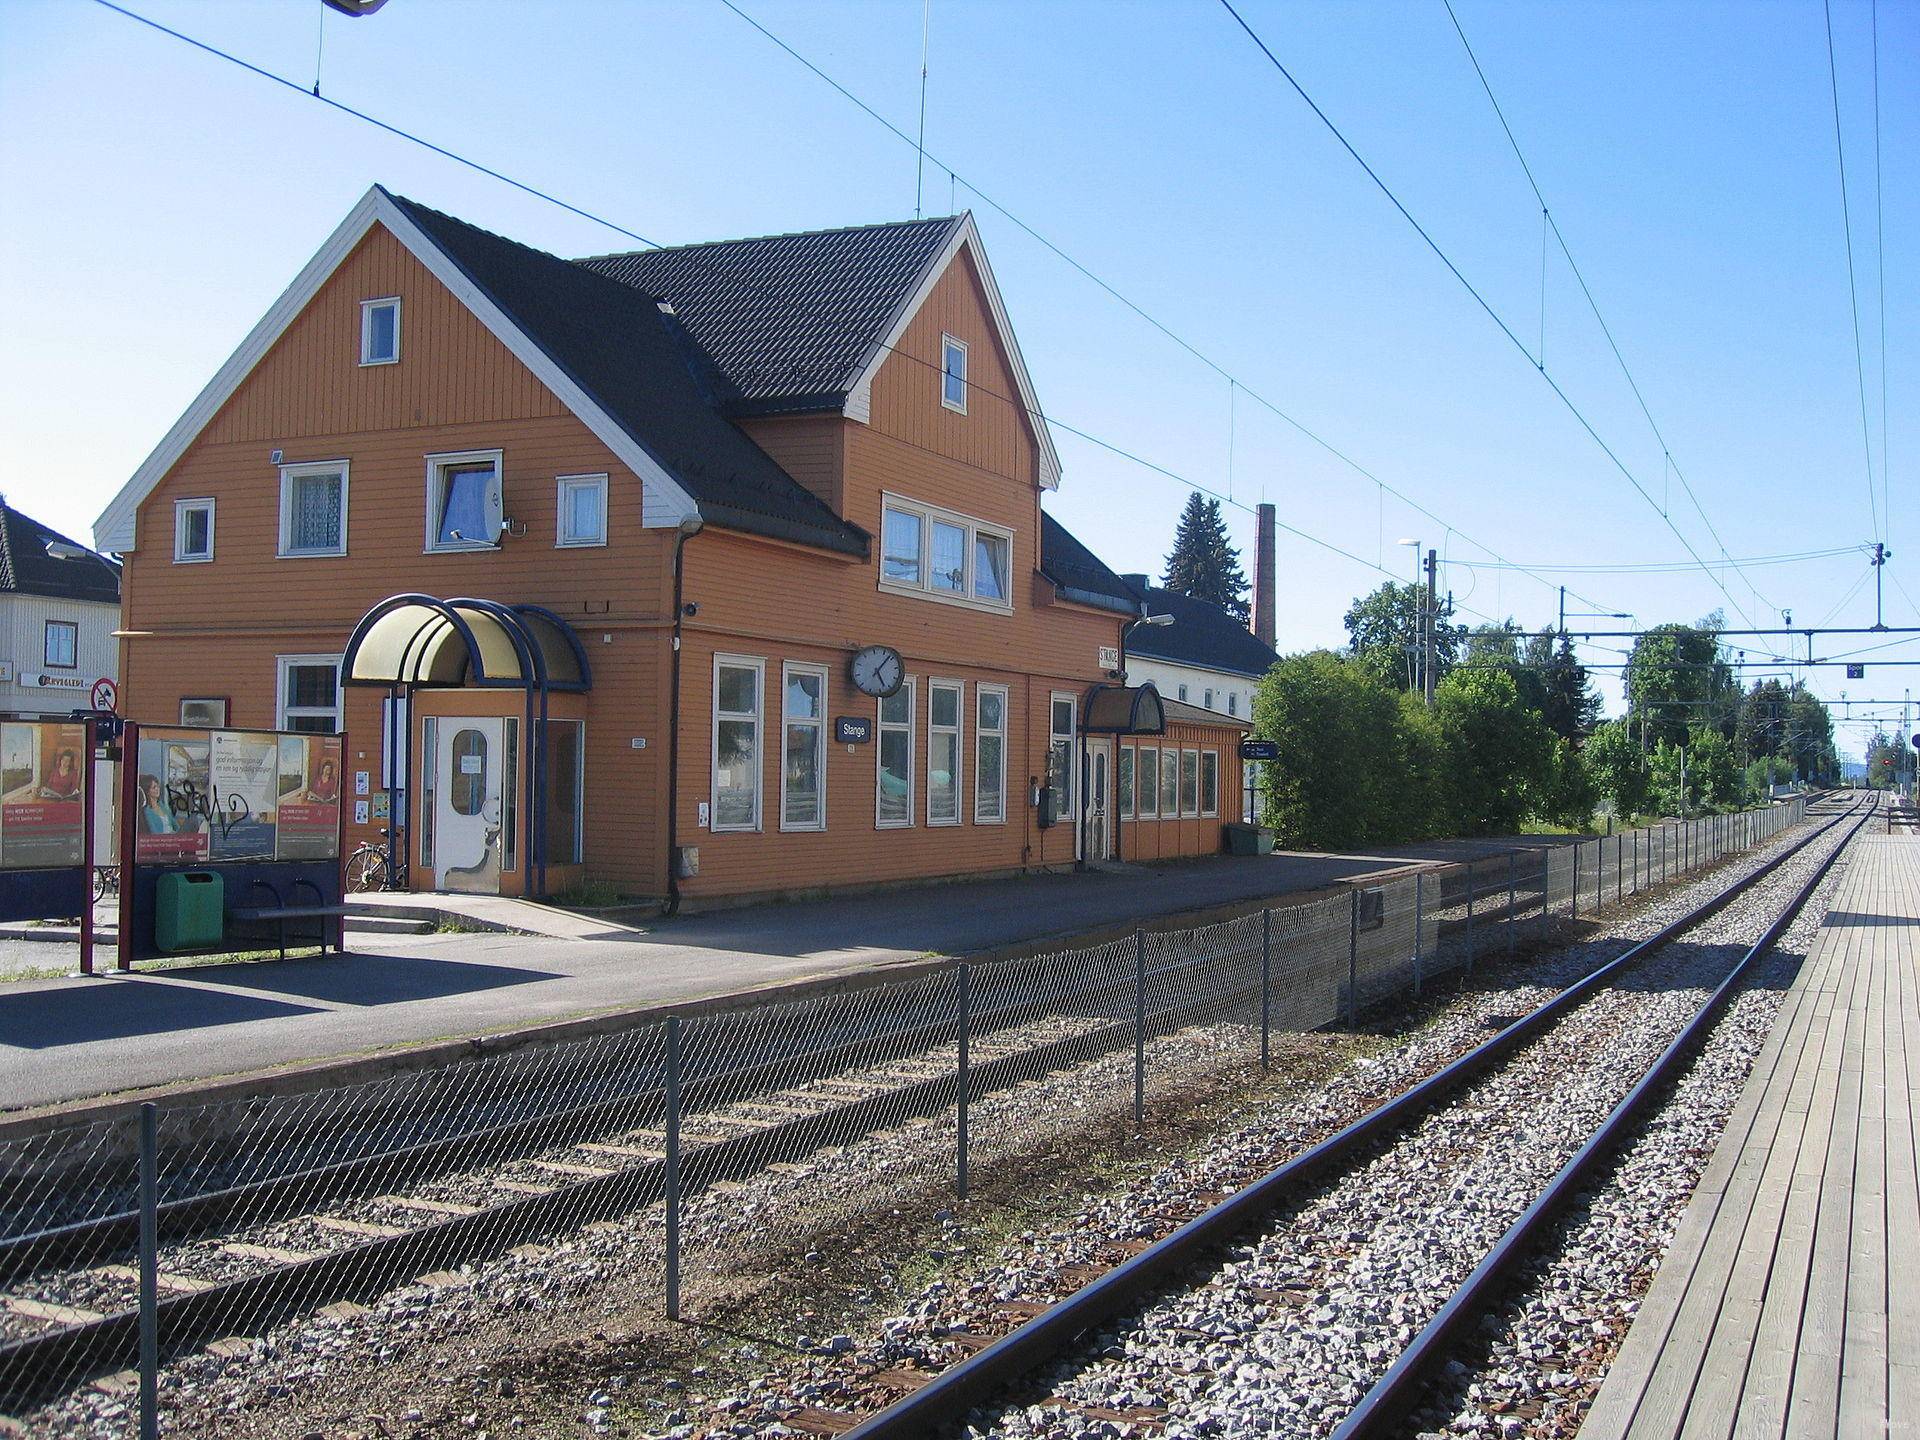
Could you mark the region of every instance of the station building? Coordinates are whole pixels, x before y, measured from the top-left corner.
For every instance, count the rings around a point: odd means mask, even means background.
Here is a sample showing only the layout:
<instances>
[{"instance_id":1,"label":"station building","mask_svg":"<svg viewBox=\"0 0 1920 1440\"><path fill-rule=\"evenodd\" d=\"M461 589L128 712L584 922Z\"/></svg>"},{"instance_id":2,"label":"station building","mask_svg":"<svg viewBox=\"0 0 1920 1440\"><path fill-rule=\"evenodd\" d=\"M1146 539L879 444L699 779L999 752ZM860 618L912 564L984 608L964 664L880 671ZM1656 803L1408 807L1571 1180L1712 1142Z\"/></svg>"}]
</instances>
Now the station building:
<instances>
[{"instance_id":1,"label":"station building","mask_svg":"<svg viewBox=\"0 0 1920 1440\"><path fill-rule=\"evenodd\" d=\"M987 258L969 215L565 261L376 188L365 196L101 516L96 540L123 558L122 674L128 714L138 721L348 731L349 845L396 830L415 887L549 895L595 880L636 895L702 902L1216 851L1239 788L1238 723L1125 684L1123 655L1143 598L1044 511L1061 469ZM1147 745L1172 755L1176 778L1152 814L1119 824L1119 754Z\"/></svg>"}]
</instances>

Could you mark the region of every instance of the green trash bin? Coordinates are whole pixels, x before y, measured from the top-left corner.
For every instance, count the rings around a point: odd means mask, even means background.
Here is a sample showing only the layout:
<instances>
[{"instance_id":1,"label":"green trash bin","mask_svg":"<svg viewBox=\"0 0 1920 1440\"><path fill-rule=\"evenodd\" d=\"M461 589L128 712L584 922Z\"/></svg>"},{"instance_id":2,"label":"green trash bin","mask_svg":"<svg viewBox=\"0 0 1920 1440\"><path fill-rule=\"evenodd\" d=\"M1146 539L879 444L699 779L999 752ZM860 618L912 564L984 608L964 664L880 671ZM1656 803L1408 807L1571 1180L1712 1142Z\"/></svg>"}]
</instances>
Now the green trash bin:
<instances>
[{"instance_id":1,"label":"green trash bin","mask_svg":"<svg viewBox=\"0 0 1920 1440\"><path fill-rule=\"evenodd\" d=\"M155 912L155 944L160 951L171 952L210 948L224 938L224 878L216 872L173 872L162 876L157 881Z\"/></svg>"},{"instance_id":2,"label":"green trash bin","mask_svg":"<svg viewBox=\"0 0 1920 1440\"><path fill-rule=\"evenodd\" d=\"M1237 822L1230 822L1224 826L1228 854L1239 856L1264 855L1273 853L1275 845L1275 832L1268 827Z\"/></svg>"}]
</instances>

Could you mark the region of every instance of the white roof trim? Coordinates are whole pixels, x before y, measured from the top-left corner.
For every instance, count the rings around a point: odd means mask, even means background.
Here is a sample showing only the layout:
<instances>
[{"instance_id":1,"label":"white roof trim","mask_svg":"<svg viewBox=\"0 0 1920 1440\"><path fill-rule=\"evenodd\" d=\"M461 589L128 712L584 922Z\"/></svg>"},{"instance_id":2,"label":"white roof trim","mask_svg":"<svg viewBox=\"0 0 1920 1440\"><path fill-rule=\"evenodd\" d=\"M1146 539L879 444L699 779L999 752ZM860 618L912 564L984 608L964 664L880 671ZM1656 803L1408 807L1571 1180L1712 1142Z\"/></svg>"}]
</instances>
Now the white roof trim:
<instances>
[{"instance_id":1,"label":"white roof trim","mask_svg":"<svg viewBox=\"0 0 1920 1440\"><path fill-rule=\"evenodd\" d=\"M985 293L988 308L1003 350L1009 359L1019 400L1028 412L1039 446L1039 481L1045 489L1058 489L1061 463L997 285L970 211L964 216L939 256L929 265L916 292L902 309L890 331L876 348L849 389L842 413L865 424L870 421L871 389L874 378L962 247L970 251Z\"/></svg>"},{"instance_id":2,"label":"white roof trim","mask_svg":"<svg viewBox=\"0 0 1920 1440\"><path fill-rule=\"evenodd\" d=\"M445 286L643 482L643 524L666 528L697 512L696 503L649 452L612 419L412 222L384 189L376 185L366 193L96 520L94 530L98 550L124 553L137 549L137 516L139 508L375 223L382 224Z\"/></svg>"}]
</instances>

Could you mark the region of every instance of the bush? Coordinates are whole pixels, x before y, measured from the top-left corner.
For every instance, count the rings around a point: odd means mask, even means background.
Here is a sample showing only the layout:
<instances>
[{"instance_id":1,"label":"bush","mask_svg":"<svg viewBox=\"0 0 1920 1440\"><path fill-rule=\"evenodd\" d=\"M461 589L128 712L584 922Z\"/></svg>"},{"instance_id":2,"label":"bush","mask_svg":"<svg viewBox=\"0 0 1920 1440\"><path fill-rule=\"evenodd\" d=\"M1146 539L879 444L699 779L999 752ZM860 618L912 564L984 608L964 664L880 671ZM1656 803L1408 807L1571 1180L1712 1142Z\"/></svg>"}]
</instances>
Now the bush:
<instances>
[{"instance_id":1,"label":"bush","mask_svg":"<svg viewBox=\"0 0 1920 1440\"><path fill-rule=\"evenodd\" d=\"M1283 845L1298 848L1348 848L1398 837L1394 805L1404 769L1396 698L1358 666L1327 650L1285 656L1261 681L1254 700L1255 733L1279 742L1279 758L1265 764L1264 823L1275 829Z\"/></svg>"}]
</instances>

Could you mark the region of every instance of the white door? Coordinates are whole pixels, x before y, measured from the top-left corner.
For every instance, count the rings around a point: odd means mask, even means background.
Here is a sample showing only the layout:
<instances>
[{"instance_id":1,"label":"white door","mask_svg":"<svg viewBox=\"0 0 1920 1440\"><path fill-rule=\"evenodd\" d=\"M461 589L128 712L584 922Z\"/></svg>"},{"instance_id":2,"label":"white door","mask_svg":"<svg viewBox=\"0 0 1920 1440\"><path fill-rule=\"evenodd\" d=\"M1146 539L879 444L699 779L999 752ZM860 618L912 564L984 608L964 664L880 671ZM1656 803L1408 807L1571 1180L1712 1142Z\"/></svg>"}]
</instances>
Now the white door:
<instances>
[{"instance_id":1,"label":"white door","mask_svg":"<svg viewBox=\"0 0 1920 1440\"><path fill-rule=\"evenodd\" d=\"M501 869L505 721L500 718L446 718L440 720L434 812L434 844L438 885L445 890L481 893L498 893Z\"/></svg>"},{"instance_id":2,"label":"white door","mask_svg":"<svg viewBox=\"0 0 1920 1440\"><path fill-rule=\"evenodd\" d=\"M1088 788L1086 829L1087 859L1095 861L1110 859L1111 849L1108 834L1110 741L1089 741L1090 763L1090 780Z\"/></svg>"}]
</instances>

